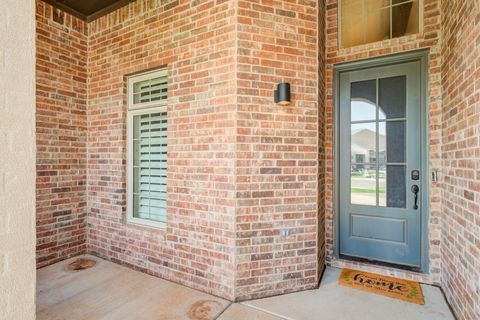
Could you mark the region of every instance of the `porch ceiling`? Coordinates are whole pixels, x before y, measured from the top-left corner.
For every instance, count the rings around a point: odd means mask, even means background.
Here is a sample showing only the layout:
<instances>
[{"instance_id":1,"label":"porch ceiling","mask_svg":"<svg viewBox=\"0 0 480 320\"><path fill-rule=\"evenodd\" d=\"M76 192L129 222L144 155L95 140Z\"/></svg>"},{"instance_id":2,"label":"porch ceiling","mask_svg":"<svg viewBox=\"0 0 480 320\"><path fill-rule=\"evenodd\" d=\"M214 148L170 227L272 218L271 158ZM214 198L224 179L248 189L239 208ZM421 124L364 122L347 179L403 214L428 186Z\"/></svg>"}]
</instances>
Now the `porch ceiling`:
<instances>
[{"instance_id":1,"label":"porch ceiling","mask_svg":"<svg viewBox=\"0 0 480 320\"><path fill-rule=\"evenodd\" d=\"M88 22L92 21L117 9L136 0L43 0L46 2L75 16L76 16Z\"/></svg>"}]
</instances>

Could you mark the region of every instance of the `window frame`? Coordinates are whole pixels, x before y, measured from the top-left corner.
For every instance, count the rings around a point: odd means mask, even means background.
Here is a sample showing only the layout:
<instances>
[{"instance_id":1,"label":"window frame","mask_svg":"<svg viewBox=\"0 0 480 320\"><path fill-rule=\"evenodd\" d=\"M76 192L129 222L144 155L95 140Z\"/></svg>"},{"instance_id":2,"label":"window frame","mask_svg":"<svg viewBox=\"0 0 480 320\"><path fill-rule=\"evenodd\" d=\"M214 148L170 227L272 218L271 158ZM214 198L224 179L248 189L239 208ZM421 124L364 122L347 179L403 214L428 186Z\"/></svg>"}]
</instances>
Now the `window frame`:
<instances>
[{"instance_id":1,"label":"window frame","mask_svg":"<svg viewBox=\"0 0 480 320\"><path fill-rule=\"evenodd\" d=\"M167 99L158 101L140 103L134 104L134 84L139 82L164 76L168 76L168 71L166 67L162 67L164 68L129 76L127 80L127 160L126 164L127 168L127 215L126 220L127 224L137 225L147 227L159 229L166 229L166 224L168 223L140 218L134 216L134 194L133 190L134 172L134 149L133 145L134 129L134 117L140 115L157 113L162 112L167 112L167 120L168 118L168 90L167 93ZM167 144L167 164L168 162L168 142ZM168 140L168 124L167 126L167 142ZM168 164L167 166L167 176L168 174ZM167 187L168 185L168 177L167 179ZM168 78L167 80L167 87L168 85Z\"/></svg>"},{"instance_id":2,"label":"window frame","mask_svg":"<svg viewBox=\"0 0 480 320\"><path fill-rule=\"evenodd\" d=\"M343 46L342 43L342 0L338 0L337 5L337 16L338 44L337 46L338 50L353 48L366 45L389 40L403 38L401 37L412 36L410 35L405 35L398 37L392 37L392 8L409 2L413 2L416 0L407 0L403 3L397 4L392 5L392 4L389 5L390 11L390 22L389 26L390 30L390 38L386 40L379 40L372 42L367 42L351 46ZM417 34L423 35L424 31L424 0L418 0L419 10L419 30ZM362 18L365 19L365 15L362 15Z\"/></svg>"}]
</instances>

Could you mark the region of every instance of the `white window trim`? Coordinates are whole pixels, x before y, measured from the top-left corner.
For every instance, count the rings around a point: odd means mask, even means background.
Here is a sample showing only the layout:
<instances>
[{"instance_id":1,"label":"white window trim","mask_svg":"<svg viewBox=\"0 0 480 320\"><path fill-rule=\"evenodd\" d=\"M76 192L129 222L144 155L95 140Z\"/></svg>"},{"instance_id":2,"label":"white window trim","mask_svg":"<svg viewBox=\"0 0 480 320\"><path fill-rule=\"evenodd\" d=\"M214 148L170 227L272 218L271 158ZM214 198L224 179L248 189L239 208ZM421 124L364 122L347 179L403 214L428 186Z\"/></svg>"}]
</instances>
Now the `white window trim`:
<instances>
[{"instance_id":1,"label":"white window trim","mask_svg":"<svg viewBox=\"0 0 480 320\"><path fill-rule=\"evenodd\" d=\"M133 168L133 155L134 157L133 139L134 135L133 120L136 115L148 114L167 111L168 102L162 101L158 101L135 104L133 102L133 85L137 82L167 75L167 69L163 69L161 70L155 71L129 77L127 80L128 109L127 110L127 224L137 225L147 227L162 229L166 229L166 222L161 222L134 217L133 200Z\"/></svg>"}]
</instances>

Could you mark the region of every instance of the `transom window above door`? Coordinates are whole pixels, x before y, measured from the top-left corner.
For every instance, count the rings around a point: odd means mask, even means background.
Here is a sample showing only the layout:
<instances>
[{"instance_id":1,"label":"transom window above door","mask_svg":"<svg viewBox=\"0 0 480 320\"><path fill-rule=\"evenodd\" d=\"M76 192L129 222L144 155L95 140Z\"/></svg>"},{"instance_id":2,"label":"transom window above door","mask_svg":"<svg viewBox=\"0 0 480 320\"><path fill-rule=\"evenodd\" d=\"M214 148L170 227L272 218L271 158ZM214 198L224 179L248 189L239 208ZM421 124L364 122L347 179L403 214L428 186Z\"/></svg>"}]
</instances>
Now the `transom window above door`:
<instances>
[{"instance_id":1,"label":"transom window above door","mask_svg":"<svg viewBox=\"0 0 480 320\"><path fill-rule=\"evenodd\" d=\"M421 8L422 0L340 0L339 13L340 39L340 47L344 48L393 38L421 32Z\"/></svg>"}]
</instances>

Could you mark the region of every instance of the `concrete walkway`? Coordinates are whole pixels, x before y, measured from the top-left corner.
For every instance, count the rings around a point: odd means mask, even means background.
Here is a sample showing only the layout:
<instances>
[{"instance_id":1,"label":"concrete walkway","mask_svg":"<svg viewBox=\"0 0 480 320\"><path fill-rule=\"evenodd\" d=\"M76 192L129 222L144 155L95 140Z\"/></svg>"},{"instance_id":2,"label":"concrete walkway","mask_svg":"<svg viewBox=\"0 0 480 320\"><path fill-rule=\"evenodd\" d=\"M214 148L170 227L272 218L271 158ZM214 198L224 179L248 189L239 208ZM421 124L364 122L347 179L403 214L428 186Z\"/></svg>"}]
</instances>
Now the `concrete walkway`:
<instances>
[{"instance_id":1,"label":"concrete walkway","mask_svg":"<svg viewBox=\"0 0 480 320\"><path fill-rule=\"evenodd\" d=\"M306 291L275 297L245 302L240 304L245 307L267 312L278 317L270 319L321 320L337 320L341 319L356 320L417 320L441 320L454 319L440 289L429 285L422 285L422 289L425 299L425 305L419 305L338 285L338 280L340 273L340 269L332 268L327 268L324 275L319 289ZM220 318L225 320L242 319L241 317L235 318L232 314L232 317ZM228 312L223 313L228 316Z\"/></svg>"},{"instance_id":2,"label":"concrete walkway","mask_svg":"<svg viewBox=\"0 0 480 320\"><path fill-rule=\"evenodd\" d=\"M327 268L321 286L317 289L275 297L232 304L225 300L167 281L138 272L92 256L83 256L96 260L97 264L92 268L80 271L66 271L64 266L77 258L70 259L38 270L37 279L37 319L58 320L62 319L75 320L93 319L130 320L211 320L215 319L222 320L318 320L340 319L357 320L395 320L406 319L433 320L454 319L439 289L435 287L422 285L426 304L421 306L337 285L340 269Z\"/></svg>"}]
</instances>

